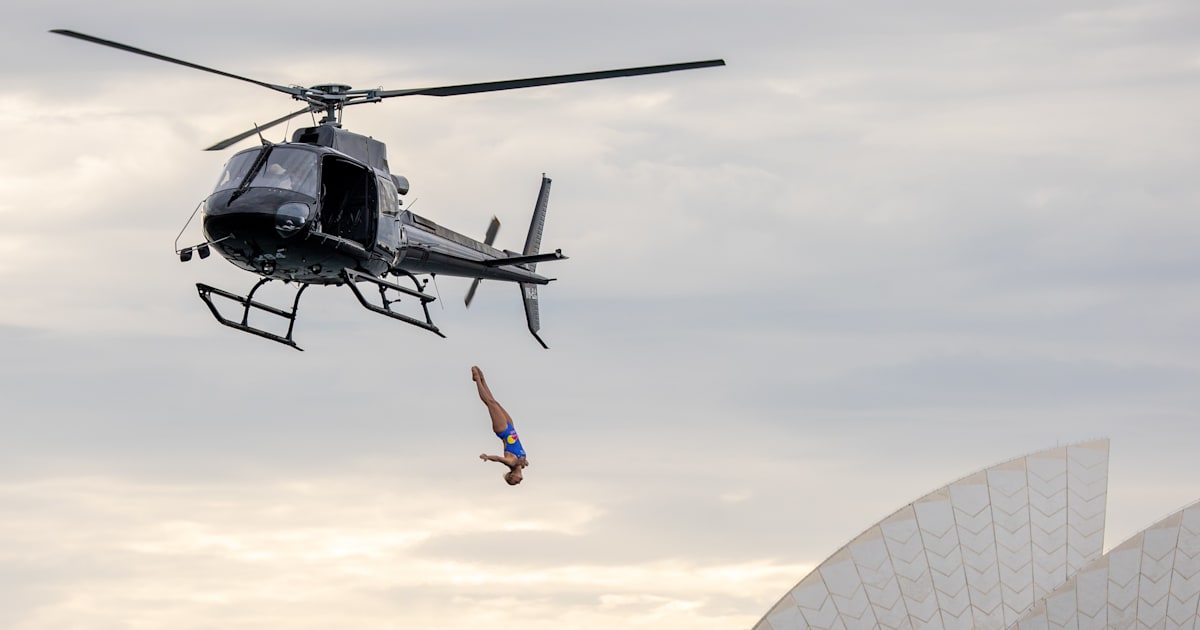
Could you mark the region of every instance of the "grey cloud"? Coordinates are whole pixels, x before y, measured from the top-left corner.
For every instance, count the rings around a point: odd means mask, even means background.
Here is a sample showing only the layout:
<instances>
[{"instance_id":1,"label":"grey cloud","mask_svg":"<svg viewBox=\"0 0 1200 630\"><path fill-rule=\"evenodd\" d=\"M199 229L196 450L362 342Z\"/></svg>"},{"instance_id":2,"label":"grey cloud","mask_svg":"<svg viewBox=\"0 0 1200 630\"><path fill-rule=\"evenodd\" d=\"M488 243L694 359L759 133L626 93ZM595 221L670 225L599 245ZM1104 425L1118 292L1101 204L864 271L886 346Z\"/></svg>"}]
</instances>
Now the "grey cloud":
<instances>
[{"instance_id":1,"label":"grey cloud","mask_svg":"<svg viewBox=\"0 0 1200 630\"><path fill-rule=\"evenodd\" d=\"M978 405L1015 408L1056 406L1065 404L1102 405L1106 402L1137 400L1152 402L1161 400L1164 394L1188 398L1195 375L1191 370L1154 366L1141 367L1078 361L1010 359L994 357L950 356L929 358L909 364L860 369L830 383L789 387L790 394L815 406L843 406L854 403L889 408L968 407Z\"/></svg>"}]
</instances>

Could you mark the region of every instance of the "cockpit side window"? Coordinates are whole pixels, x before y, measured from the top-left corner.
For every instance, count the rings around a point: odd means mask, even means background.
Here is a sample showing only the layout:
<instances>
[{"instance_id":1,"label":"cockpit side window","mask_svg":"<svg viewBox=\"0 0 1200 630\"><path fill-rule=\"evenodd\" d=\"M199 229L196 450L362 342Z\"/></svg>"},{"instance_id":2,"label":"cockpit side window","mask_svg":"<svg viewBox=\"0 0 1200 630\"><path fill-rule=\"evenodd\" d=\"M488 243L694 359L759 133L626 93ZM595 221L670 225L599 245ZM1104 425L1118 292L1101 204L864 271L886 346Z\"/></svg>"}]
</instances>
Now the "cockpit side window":
<instances>
[{"instance_id":1,"label":"cockpit side window","mask_svg":"<svg viewBox=\"0 0 1200 630\"><path fill-rule=\"evenodd\" d=\"M236 154L227 163L213 192L237 188L254 162L262 148L257 148Z\"/></svg>"},{"instance_id":2,"label":"cockpit side window","mask_svg":"<svg viewBox=\"0 0 1200 630\"><path fill-rule=\"evenodd\" d=\"M377 188L379 192L379 211L387 215L398 215L400 211L397 192L394 183L388 178L377 176Z\"/></svg>"},{"instance_id":3,"label":"cockpit side window","mask_svg":"<svg viewBox=\"0 0 1200 630\"><path fill-rule=\"evenodd\" d=\"M257 173L251 184L252 187L268 187L294 191L313 198L317 198L319 156L311 151L283 146L275 146L268 157L267 162Z\"/></svg>"}]
</instances>

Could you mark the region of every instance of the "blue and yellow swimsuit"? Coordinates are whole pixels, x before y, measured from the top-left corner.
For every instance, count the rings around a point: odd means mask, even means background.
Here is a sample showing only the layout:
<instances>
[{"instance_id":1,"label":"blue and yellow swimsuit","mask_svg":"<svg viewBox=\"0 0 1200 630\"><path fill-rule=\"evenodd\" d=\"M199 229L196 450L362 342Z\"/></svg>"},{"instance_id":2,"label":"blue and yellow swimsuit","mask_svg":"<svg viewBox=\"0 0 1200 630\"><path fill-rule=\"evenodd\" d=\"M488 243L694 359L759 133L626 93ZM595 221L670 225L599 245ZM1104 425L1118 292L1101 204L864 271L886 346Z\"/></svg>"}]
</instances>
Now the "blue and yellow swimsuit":
<instances>
[{"instance_id":1,"label":"blue and yellow swimsuit","mask_svg":"<svg viewBox=\"0 0 1200 630\"><path fill-rule=\"evenodd\" d=\"M526 457L526 453L512 422L509 421L504 431L495 433L501 439L504 444L504 451L512 454L518 458Z\"/></svg>"}]
</instances>

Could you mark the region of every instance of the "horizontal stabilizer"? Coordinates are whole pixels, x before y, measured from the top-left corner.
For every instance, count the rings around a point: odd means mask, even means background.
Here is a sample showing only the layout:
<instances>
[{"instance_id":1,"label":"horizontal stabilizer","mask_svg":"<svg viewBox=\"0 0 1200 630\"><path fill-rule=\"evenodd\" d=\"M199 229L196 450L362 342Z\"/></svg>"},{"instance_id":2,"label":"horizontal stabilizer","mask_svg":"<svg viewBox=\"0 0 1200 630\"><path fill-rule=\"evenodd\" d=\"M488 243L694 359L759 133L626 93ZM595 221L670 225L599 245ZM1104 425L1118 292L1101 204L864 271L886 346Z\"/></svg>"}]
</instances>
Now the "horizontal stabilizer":
<instances>
[{"instance_id":1,"label":"horizontal stabilizer","mask_svg":"<svg viewBox=\"0 0 1200 630\"><path fill-rule=\"evenodd\" d=\"M557 250L551 253L514 256L503 258L492 259L483 261L484 266L493 267L511 265L536 264L538 262L567 259L561 252L561 250Z\"/></svg>"}]
</instances>

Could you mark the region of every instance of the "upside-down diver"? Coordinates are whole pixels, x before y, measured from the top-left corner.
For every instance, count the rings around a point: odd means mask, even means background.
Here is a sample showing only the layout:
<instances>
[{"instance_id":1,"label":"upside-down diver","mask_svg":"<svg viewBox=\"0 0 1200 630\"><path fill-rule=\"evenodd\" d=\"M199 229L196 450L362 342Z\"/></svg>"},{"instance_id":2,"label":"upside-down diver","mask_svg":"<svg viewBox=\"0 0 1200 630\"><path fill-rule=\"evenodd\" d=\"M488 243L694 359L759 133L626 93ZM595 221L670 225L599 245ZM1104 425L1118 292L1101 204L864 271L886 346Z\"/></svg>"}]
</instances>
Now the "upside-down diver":
<instances>
[{"instance_id":1,"label":"upside-down diver","mask_svg":"<svg viewBox=\"0 0 1200 630\"><path fill-rule=\"evenodd\" d=\"M472 366L471 371L480 398L488 409L493 431L503 444L503 454L499 456L480 454L480 460L498 462L507 466L510 470L502 476L509 485L518 485L523 480L523 469L529 465L524 448L516 431L511 418L504 408L497 402L487 385L482 372L477 366Z\"/></svg>"}]
</instances>

